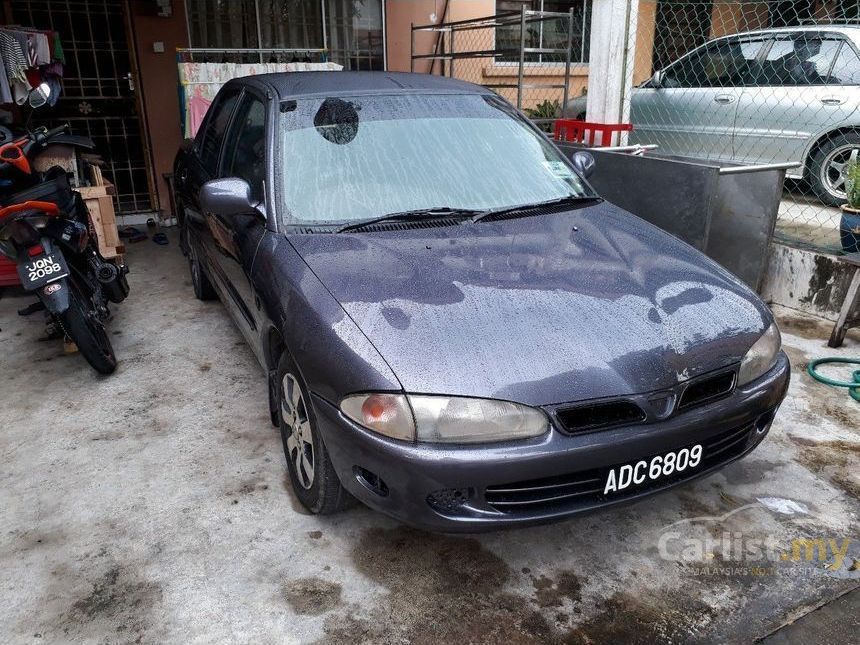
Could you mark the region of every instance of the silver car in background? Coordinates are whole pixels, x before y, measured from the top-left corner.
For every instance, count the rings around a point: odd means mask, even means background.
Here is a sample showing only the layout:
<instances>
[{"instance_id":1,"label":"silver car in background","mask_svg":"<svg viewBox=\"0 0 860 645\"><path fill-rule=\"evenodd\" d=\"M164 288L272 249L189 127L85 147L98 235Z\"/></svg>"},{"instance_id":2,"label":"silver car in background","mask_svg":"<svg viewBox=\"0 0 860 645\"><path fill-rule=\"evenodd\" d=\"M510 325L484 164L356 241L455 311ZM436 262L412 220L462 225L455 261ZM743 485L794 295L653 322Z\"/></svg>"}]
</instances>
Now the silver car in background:
<instances>
[{"instance_id":1,"label":"silver car in background","mask_svg":"<svg viewBox=\"0 0 860 645\"><path fill-rule=\"evenodd\" d=\"M709 41L653 75L651 79L633 90L631 106L631 143L657 143L662 153L723 161L758 163L800 161L804 165L786 174L795 179L805 178L822 202L834 206L845 202L844 166L852 151L860 148L860 26L820 25L763 30L732 35ZM586 100L584 96L569 101L563 115L569 118L585 118Z\"/></svg>"}]
</instances>

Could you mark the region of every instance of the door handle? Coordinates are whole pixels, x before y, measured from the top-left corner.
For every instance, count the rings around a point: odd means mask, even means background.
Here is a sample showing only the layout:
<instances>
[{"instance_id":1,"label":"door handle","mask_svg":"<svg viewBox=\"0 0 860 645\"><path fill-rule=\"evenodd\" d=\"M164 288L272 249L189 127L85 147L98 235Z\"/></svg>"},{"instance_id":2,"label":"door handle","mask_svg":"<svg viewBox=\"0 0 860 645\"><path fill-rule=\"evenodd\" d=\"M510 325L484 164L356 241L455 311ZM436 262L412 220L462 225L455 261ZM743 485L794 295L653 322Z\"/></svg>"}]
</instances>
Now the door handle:
<instances>
[{"instance_id":1,"label":"door handle","mask_svg":"<svg viewBox=\"0 0 860 645\"><path fill-rule=\"evenodd\" d=\"M845 102L845 98L833 97L825 97L820 99L821 103L826 106L836 106L841 105Z\"/></svg>"},{"instance_id":2,"label":"door handle","mask_svg":"<svg viewBox=\"0 0 860 645\"><path fill-rule=\"evenodd\" d=\"M735 101L735 97L732 95L725 94L721 94L714 97L714 102L722 104L729 104Z\"/></svg>"}]
</instances>

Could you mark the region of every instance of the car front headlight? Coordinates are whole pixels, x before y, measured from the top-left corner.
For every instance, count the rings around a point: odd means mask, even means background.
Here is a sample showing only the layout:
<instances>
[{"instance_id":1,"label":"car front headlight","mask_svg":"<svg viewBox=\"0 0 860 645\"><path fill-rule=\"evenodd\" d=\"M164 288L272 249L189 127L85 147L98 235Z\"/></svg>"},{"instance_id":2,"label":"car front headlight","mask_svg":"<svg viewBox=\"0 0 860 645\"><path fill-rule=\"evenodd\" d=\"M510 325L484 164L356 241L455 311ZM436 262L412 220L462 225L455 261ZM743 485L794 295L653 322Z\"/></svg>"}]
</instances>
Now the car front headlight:
<instances>
[{"instance_id":1,"label":"car front headlight","mask_svg":"<svg viewBox=\"0 0 860 645\"><path fill-rule=\"evenodd\" d=\"M738 374L738 385L744 385L761 377L774 365L781 347L781 338L779 330L774 321L748 351L742 360Z\"/></svg>"},{"instance_id":2,"label":"car front headlight","mask_svg":"<svg viewBox=\"0 0 860 645\"><path fill-rule=\"evenodd\" d=\"M343 414L360 425L383 435L401 440L443 443L477 443L512 440L540 436L549 429L548 417L541 411L531 407L505 401L460 397L372 393L348 396L342 400L340 407Z\"/></svg>"}]
</instances>

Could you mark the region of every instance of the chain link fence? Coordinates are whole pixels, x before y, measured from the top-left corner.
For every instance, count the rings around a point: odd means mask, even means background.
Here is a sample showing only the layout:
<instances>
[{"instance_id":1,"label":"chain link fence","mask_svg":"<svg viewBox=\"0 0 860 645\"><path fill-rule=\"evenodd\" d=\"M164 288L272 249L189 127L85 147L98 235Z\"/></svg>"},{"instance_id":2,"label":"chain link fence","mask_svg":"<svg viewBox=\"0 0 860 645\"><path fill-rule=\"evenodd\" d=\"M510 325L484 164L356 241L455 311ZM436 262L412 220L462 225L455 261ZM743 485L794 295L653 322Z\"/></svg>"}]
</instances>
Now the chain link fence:
<instances>
[{"instance_id":1,"label":"chain link fence","mask_svg":"<svg viewBox=\"0 0 860 645\"><path fill-rule=\"evenodd\" d=\"M860 170L852 161L860 147L860 0L640 0L638 7L629 143L658 144L658 153L733 164L798 162L798 167L788 172L774 235L787 242L830 252L860 252L860 214L843 207L851 194L860 199ZM556 2L545 0L497 2L497 9L511 9L483 19L414 27L412 37L413 71L450 75L492 88L549 130L554 117L587 118L588 68L591 0Z\"/></svg>"},{"instance_id":2,"label":"chain link fence","mask_svg":"<svg viewBox=\"0 0 860 645\"><path fill-rule=\"evenodd\" d=\"M633 94L631 100L632 143L657 143L661 153L732 163L755 164L798 161L799 167L788 172L774 235L788 242L833 252L857 251L860 240L860 220L839 209L846 202L851 158L860 143L860 1L829 2L798 0L787 2L697 0L651 1L639 3Z\"/></svg>"},{"instance_id":3,"label":"chain link fence","mask_svg":"<svg viewBox=\"0 0 860 645\"><path fill-rule=\"evenodd\" d=\"M544 2L537 0L533 3L515 2L497 2L497 9L516 8L483 18L462 21L412 26L412 71L441 74L483 85L492 89L520 108L548 131L566 100L583 92L587 81L588 34L590 1L580 0L573 2ZM540 10L547 7L561 8L565 11Z\"/></svg>"}]
</instances>

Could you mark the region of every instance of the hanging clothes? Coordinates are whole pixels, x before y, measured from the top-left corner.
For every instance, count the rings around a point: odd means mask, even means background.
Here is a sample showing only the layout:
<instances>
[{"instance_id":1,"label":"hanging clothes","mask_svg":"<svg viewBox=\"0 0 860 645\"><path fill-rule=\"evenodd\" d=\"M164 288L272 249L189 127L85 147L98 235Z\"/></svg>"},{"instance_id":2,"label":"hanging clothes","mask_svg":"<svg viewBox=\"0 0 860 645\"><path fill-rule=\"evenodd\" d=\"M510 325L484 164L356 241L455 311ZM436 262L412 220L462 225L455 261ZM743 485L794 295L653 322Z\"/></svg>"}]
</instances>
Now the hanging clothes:
<instances>
[{"instance_id":1,"label":"hanging clothes","mask_svg":"<svg viewBox=\"0 0 860 645\"><path fill-rule=\"evenodd\" d=\"M306 71L338 71L342 69L341 65L332 62L320 63L305 63L301 62L285 63L238 63L178 62L180 86L185 91L180 93L183 115L184 137L189 138L194 137L209 105L223 84L234 78L266 73Z\"/></svg>"},{"instance_id":2,"label":"hanging clothes","mask_svg":"<svg viewBox=\"0 0 860 645\"><path fill-rule=\"evenodd\" d=\"M196 133L203 120L208 109L212 101L200 95L199 91L193 92L188 102L188 124L192 133ZM194 89L200 90L199 86Z\"/></svg>"},{"instance_id":3,"label":"hanging clothes","mask_svg":"<svg viewBox=\"0 0 860 645\"><path fill-rule=\"evenodd\" d=\"M65 64L66 61L60 38L59 32L53 32L53 59L63 64Z\"/></svg>"},{"instance_id":4,"label":"hanging clothes","mask_svg":"<svg viewBox=\"0 0 860 645\"><path fill-rule=\"evenodd\" d=\"M35 54L34 59L37 66L50 64L52 59L51 50L49 43L47 34L42 32L34 32L28 35L30 42Z\"/></svg>"},{"instance_id":5,"label":"hanging clothes","mask_svg":"<svg viewBox=\"0 0 860 645\"><path fill-rule=\"evenodd\" d=\"M2 50L0 50L0 103L5 104L13 102L13 98L11 88L5 69L5 65L2 58Z\"/></svg>"},{"instance_id":6,"label":"hanging clothes","mask_svg":"<svg viewBox=\"0 0 860 645\"><path fill-rule=\"evenodd\" d=\"M1 27L0 32L0 57L3 61L0 66L0 102L7 104L13 102L23 104L27 102L31 90L43 83L48 83L52 88L49 104L54 105L58 99L62 86L60 82L63 72L62 64L63 54L59 33L52 31L45 31L23 27Z\"/></svg>"},{"instance_id":7,"label":"hanging clothes","mask_svg":"<svg viewBox=\"0 0 860 645\"><path fill-rule=\"evenodd\" d=\"M5 71L10 81L14 79L22 80L26 80L25 73L27 66L27 61L21 43L9 32L5 30L0 30L0 52L3 58Z\"/></svg>"}]
</instances>

